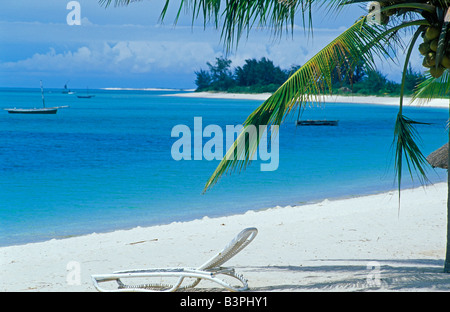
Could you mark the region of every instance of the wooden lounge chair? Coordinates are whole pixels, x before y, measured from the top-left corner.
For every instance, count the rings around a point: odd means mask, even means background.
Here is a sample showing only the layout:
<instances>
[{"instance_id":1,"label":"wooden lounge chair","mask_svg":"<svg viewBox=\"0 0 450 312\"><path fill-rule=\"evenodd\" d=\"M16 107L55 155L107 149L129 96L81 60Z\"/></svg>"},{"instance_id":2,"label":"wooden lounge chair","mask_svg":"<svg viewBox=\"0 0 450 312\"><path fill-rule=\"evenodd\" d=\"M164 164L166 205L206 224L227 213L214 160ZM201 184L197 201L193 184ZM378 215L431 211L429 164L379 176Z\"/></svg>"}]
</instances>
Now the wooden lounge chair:
<instances>
[{"instance_id":1,"label":"wooden lounge chair","mask_svg":"<svg viewBox=\"0 0 450 312\"><path fill-rule=\"evenodd\" d=\"M248 284L242 275L236 275L234 268L222 267L222 265L246 247L255 237L257 233L257 228L247 228L240 232L229 244L213 257L198 268L160 268L140 270L122 271L115 272L112 274L106 274L92 275L92 280L96 289L103 292L152 292L156 291L169 292L173 292L179 290L191 289L198 285L202 279L212 281L220 285L230 291L243 291L248 289ZM135 285L129 284L125 284L124 280L133 279L152 279L175 278L176 282L172 284L141 284ZM218 275L224 275L238 280L242 286L233 286L228 282L222 279L218 278ZM112 282L116 281L117 285L112 289L107 289L100 287L100 283L105 282ZM185 279L190 280L195 279L190 284L182 285Z\"/></svg>"}]
</instances>

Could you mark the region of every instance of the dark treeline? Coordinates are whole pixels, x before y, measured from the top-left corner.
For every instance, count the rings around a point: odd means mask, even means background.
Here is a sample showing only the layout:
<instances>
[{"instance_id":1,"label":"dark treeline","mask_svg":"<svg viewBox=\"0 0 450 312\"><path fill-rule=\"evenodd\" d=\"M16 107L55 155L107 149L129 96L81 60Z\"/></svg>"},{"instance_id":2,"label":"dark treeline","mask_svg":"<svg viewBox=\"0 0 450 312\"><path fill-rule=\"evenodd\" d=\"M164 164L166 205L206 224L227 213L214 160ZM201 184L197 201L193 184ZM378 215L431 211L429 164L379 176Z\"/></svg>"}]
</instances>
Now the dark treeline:
<instances>
[{"instance_id":1,"label":"dark treeline","mask_svg":"<svg viewBox=\"0 0 450 312\"><path fill-rule=\"evenodd\" d=\"M299 67L294 66L288 70L283 70L279 67L274 65L272 61L262 57L261 60L251 59L246 60L244 65L231 70L231 60L220 58L216 58L215 64L207 63L209 70L201 70L196 73L197 77L195 82L197 86L197 91L219 91L239 93L250 93L274 92L287 80L290 74L295 72Z\"/></svg>"},{"instance_id":2,"label":"dark treeline","mask_svg":"<svg viewBox=\"0 0 450 312\"><path fill-rule=\"evenodd\" d=\"M282 69L266 58L261 58L259 61L255 59L247 59L242 67L231 68L232 61L225 58L216 58L215 65L207 61L208 70L200 70L195 72L197 77L195 82L197 86L197 91L215 91L235 93L252 93L275 92L288 78L301 67L297 65L293 65L288 69ZM348 94L388 96L396 96L400 94L400 84L389 80L380 71L365 71L361 63L350 70L344 65L340 68L336 68L333 75L332 86L333 94ZM406 75L405 90L406 95L412 94L415 86L425 79L423 75L409 68Z\"/></svg>"}]
</instances>

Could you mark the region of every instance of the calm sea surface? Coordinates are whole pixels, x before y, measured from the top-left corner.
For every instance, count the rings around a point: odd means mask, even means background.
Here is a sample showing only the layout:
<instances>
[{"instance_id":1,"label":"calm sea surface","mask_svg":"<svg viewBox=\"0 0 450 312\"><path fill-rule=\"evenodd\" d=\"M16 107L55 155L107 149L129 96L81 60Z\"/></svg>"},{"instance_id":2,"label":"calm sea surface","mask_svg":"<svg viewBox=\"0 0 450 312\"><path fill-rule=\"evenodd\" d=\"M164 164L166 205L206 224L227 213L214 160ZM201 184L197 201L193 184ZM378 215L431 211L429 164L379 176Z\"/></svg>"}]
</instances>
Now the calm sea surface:
<instances>
[{"instance_id":1,"label":"calm sea surface","mask_svg":"<svg viewBox=\"0 0 450 312\"><path fill-rule=\"evenodd\" d=\"M253 209L261 209L280 205L299 204L323 199L375 193L396 188L393 166L393 129L398 107L352 104L328 104L323 108L312 108L305 111L304 118L340 119L339 127L295 127L293 119L280 127L280 157L278 170L271 172L260 172L260 162L254 162L247 170L223 177L217 185L202 196L202 189L220 161L174 161L171 155L172 144L179 139L171 137L172 127L183 124L194 130L194 117L202 117L203 128L209 125L219 125L225 133L225 125L239 125L262 102L251 100L200 99L163 96L176 92L164 91L123 91L89 90L96 97L89 99L80 99L73 95L62 94L60 90L46 90L46 106L70 105L55 115L15 115L0 110L0 246L19 244L83 234L196 219L205 216L211 217L241 213ZM406 108L405 114L415 120L431 123L417 127L422 139L421 145L425 156L447 142L446 124L448 117L448 109L422 108ZM33 107L41 105L40 89L0 89L0 109L11 107ZM434 182L446 181L446 171L429 169L429 179ZM405 171L403 187L419 186L419 181L412 182Z\"/></svg>"}]
</instances>

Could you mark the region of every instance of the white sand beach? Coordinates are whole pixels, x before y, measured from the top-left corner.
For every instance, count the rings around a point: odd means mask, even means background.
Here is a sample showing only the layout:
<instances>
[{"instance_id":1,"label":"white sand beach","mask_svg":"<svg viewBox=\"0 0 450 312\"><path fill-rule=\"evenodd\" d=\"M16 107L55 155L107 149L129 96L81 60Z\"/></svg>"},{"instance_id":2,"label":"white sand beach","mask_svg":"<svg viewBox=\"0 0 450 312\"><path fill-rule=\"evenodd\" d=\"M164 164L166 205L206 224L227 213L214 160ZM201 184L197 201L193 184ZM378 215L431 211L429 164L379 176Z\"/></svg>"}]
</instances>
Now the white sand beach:
<instances>
[{"instance_id":1,"label":"white sand beach","mask_svg":"<svg viewBox=\"0 0 450 312\"><path fill-rule=\"evenodd\" d=\"M367 104L390 105L399 105L399 97L388 97L366 96L324 96L322 99L324 103L354 103ZM190 92L186 93L181 93L165 95L166 96L175 96L199 98L211 98L234 99L259 100L263 101L269 98L271 95L270 93L252 94L222 93L224 92ZM412 98L404 98L404 105L409 106L421 106L445 108L449 108L450 103L449 99L434 99L428 102L424 103L418 101L412 102Z\"/></svg>"},{"instance_id":2,"label":"white sand beach","mask_svg":"<svg viewBox=\"0 0 450 312\"><path fill-rule=\"evenodd\" d=\"M247 227L256 227L260 232L251 244L227 263L247 278L251 291L450 291L450 274L443 273L443 261L445 253L447 210L446 204L447 183L402 191L400 208L396 191L374 195L335 200L325 200L318 203L295 207L279 207L219 218L204 218L200 220L75 237L65 239L0 248L0 291L39 292L53 291L60 292L74 291L91 292L95 291L90 278L91 274L109 273L118 270L181 266L195 267L207 260L228 243L238 232ZM208 290L216 285L203 282L199 286Z\"/></svg>"}]
</instances>

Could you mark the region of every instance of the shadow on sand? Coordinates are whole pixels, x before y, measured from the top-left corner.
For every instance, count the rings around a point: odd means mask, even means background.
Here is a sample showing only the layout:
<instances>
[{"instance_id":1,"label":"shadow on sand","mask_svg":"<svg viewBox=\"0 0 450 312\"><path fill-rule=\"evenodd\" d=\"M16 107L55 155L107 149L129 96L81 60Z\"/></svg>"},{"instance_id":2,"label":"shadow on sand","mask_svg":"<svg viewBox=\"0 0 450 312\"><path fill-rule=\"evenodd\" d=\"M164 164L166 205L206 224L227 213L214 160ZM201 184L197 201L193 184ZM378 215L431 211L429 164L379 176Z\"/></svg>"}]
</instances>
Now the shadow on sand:
<instances>
[{"instance_id":1,"label":"shadow on sand","mask_svg":"<svg viewBox=\"0 0 450 312\"><path fill-rule=\"evenodd\" d=\"M306 265L290 266L245 267L245 273L252 291L450 291L450 274L443 273L444 260L413 259L403 260L343 259L309 260ZM283 284L263 286L263 282L269 285L270 281L262 281L257 275L262 272L268 276L272 274L279 276L276 280L284 280ZM253 277L255 281L253 288L252 281Z\"/></svg>"}]
</instances>

